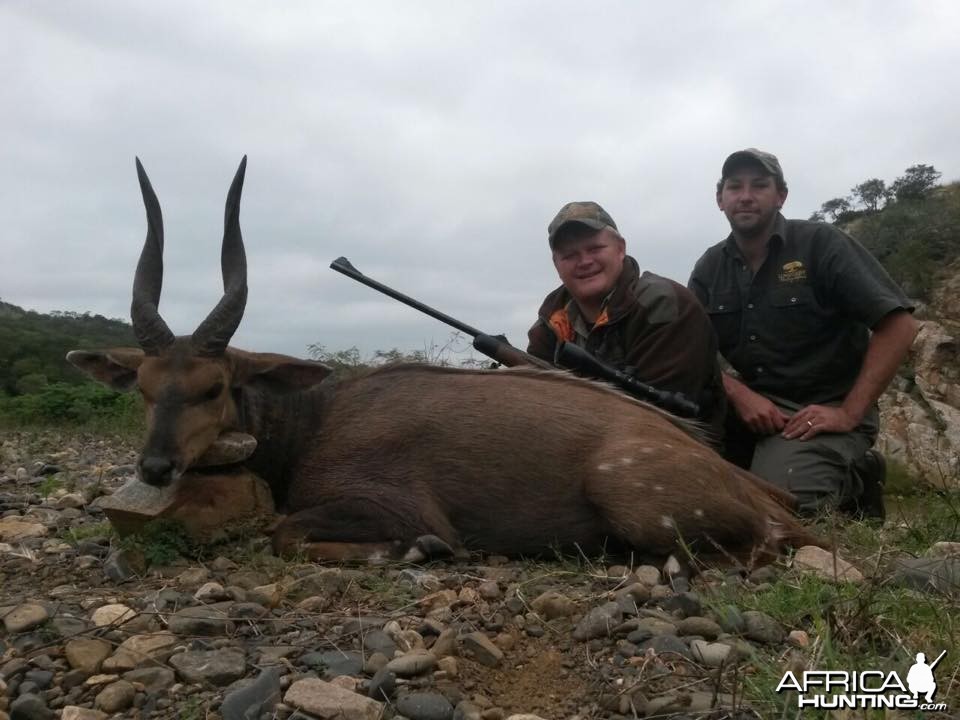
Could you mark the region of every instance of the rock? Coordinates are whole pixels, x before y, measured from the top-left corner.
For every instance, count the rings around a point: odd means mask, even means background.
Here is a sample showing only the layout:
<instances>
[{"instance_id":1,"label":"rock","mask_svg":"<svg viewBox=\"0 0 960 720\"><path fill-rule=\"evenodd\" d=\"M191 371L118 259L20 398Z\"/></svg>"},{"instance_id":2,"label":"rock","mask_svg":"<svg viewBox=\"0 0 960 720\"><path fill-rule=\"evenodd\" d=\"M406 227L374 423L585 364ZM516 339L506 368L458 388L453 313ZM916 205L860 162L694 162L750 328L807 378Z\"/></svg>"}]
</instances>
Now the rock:
<instances>
[{"instance_id":1,"label":"rock","mask_svg":"<svg viewBox=\"0 0 960 720\"><path fill-rule=\"evenodd\" d=\"M661 574L659 569L653 566L647 565L643 565L634 570L634 574L639 582L649 587L652 587L660 584L661 578Z\"/></svg>"},{"instance_id":2,"label":"rock","mask_svg":"<svg viewBox=\"0 0 960 720\"><path fill-rule=\"evenodd\" d=\"M215 606L186 607L168 618L168 629L175 634L190 636L196 635L211 636L227 635L233 632L234 624L223 610Z\"/></svg>"},{"instance_id":3,"label":"rock","mask_svg":"<svg viewBox=\"0 0 960 720\"><path fill-rule=\"evenodd\" d=\"M677 633L681 636L699 636L709 640L714 640L722 632L722 628L714 621L708 618L693 616L684 619L677 623Z\"/></svg>"},{"instance_id":4,"label":"rock","mask_svg":"<svg viewBox=\"0 0 960 720\"><path fill-rule=\"evenodd\" d=\"M572 600L559 592L553 591L548 591L543 593L533 600L531 604L532 610L547 620L573 615L576 611L576 607Z\"/></svg>"},{"instance_id":5,"label":"rock","mask_svg":"<svg viewBox=\"0 0 960 720\"><path fill-rule=\"evenodd\" d=\"M642 632L646 632L651 636L677 635L677 627L673 622L655 617L644 617L637 622L636 631Z\"/></svg>"},{"instance_id":6,"label":"rock","mask_svg":"<svg viewBox=\"0 0 960 720\"><path fill-rule=\"evenodd\" d=\"M708 667L719 667L726 663L732 652L732 648L728 645L721 643L712 643L702 640L692 640L690 648L693 659Z\"/></svg>"},{"instance_id":7,"label":"rock","mask_svg":"<svg viewBox=\"0 0 960 720\"><path fill-rule=\"evenodd\" d=\"M129 620L133 619L137 614L134 610L123 604L109 604L100 607L95 610L91 616L91 620L96 627L103 627L111 625L120 625Z\"/></svg>"},{"instance_id":8,"label":"rock","mask_svg":"<svg viewBox=\"0 0 960 720\"><path fill-rule=\"evenodd\" d=\"M51 720L54 716L53 712L42 698L37 695L27 693L19 695L10 705L10 716L11 720Z\"/></svg>"},{"instance_id":9,"label":"rock","mask_svg":"<svg viewBox=\"0 0 960 720\"><path fill-rule=\"evenodd\" d=\"M488 601L499 600L502 594L498 582L494 580L489 580L482 583L478 586L477 590L481 598Z\"/></svg>"},{"instance_id":10,"label":"rock","mask_svg":"<svg viewBox=\"0 0 960 720\"><path fill-rule=\"evenodd\" d=\"M194 567L184 571L177 576L176 581L177 585L187 588L199 587L209 580L210 572L206 568L200 567Z\"/></svg>"},{"instance_id":11,"label":"rock","mask_svg":"<svg viewBox=\"0 0 960 720\"><path fill-rule=\"evenodd\" d=\"M451 628L447 628L440 633L430 650L437 658L455 655L457 652L456 639L457 641L457 632Z\"/></svg>"},{"instance_id":12,"label":"rock","mask_svg":"<svg viewBox=\"0 0 960 720\"><path fill-rule=\"evenodd\" d=\"M8 633L22 633L40 626L50 618L50 614L45 606L35 603L25 603L15 607L3 616L3 623Z\"/></svg>"},{"instance_id":13,"label":"rock","mask_svg":"<svg viewBox=\"0 0 960 720\"><path fill-rule=\"evenodd\" d=\"M246 657L244 651L238 648L227 648L222 650L200 651L189 651L171 656L169 661L181 679L187 682L201 684L208 683L218 686L225 686L243 677L246 671Z\"/></svg>"},{"instance_id":14,"label":"rock","mask_svg":"<svg viewBox=\"0 0 960 720\"><path fill-rule=\"evenodd\" d=\"M46 526L40 523L23 520L13 517L0 517L0 541L8 543L17 542L36 537L42 537L47 535L48 531Z\"/></svg>"},{"instance_id":15,"label":"rock","mask_svg":"<svg viewBox=\"0 0 960 720\"><path fill-rule=\"evenodd\" d=\"M480 632L473 632L461 637L462 649L476 661L488 667L495 667L499 665L504 656L502 650L495 645L486 635Z\"/></svg>"},{"instance_id":16,"label":"rock","mask_svg":"<svg viewBox=\"0 0 960 720\"><path fill-rule=\"evenodd\" d=\"M104 498L98 503L121 537L141 531L146 523L162 518L180 522L188 536L198 542L209 542L229 537L233 529L240 529L262 521L273 514L273 504L269 489L265 482L241 466L229 466L220 473L184 473L178 482L163 488L152 487L134 478L112 495Z\"/></svg>"},{"instance_id":17,"label":"rock","mask_svg":"<svg viewBox=\"0 0 960 720\"><path fill-rule=\"evenodd\" d=\"M700 599L696 593L690 592L677 593L658 601L657 605L666 611L678 617L683 618L693 616L699 616L702 612L702 607Z\"/></svg>"},{"instance_id":18,"label":"rock","mask_svg":"<svg viewBox=\"0 0 960 720\"><path fill-rule=\"evenodd\" d=\"M798 648L804 648L808 647L810 643L810 639L808 634L801 630L792 630L787 637L787 642L791 645Z\"/></svg>"},{"instance_id":19,"label":"rock","mask_svg":"<svg viewBox=\"0 0 960 720\"><path fill-rule=\"evenodd\" d=\"M802 572L807 573L826 580L842 582L863 583L864 577L860 571L851 564L837 555L822 548L814 546L804 546L797 551L793 559L793 567Z\"/></svg>"},{"instance_id":20,"label":"rock","mask_svg":"<svg viewBox=\"0 0 960 720\"><path fill-rule=\"evenodd\" d=\"M425 650L413 650L402 655L388 662L386 670L395 674L399 677L410 677L422 674L430 671L436 666L437 658L433 653Z\"/></svg>"},{"instance_id":21,"label":"rock","mask_svg":"<svg viewBox=\"0 0 960 720\"><path fill-rule=\"evenodd\" d=\"M437 693L427 692L414 692L398 698L396 705L399 712L411 720L452 720L454 709L446 697Z\"/></svg>"},{"instance_id":22,"label":"rock","mask_svg":"<svg viewBox=\"0 0 960 720\"><path fill-rule=\"evenodd\" d=\"M223 720L259 720L262 713L271 713L280 701L281 697L280 671L276 668L267 668L262 671L254 681L245 687L228 692L225 696L220 708L220 713Z\"/></svg>"},{"instance_id":23,"label":"rock","mask_svg":"<svg viewBox=\"0 0 960 720\"><path fill-rule=\"evenodd\" d=\"M301 661L322 671L322 679L329 680L340 675L358 675L363 671L364 659L360 653L335 650L316 653L310 653L302 657Z\"/></svg>"},{"instance_id":24,"label":"rock","mask_svg":"<svg viewBox=\"0 0 960 720\"><path fill-rule=\"evenodd\" d=\"M102 690L97 695L94 703L96 708L110 714L124 711L132 706L136 693L134 686L129 682L125 680L119 680L108 685Z\"/></svg>"},{"instance_id":25,"label":"rock","mask_svg":"<svg viewBox=\"0 0 960 720\"><path fill-rule=\"evenodd\" d=\"M677 654L689 659L693 659L693 655L688 647L681 639L674 635L663 635L653 637L637 646L639 655L648 649L653 649L657 655L669 653Z\"/></svg>"},{"instance_id":26,"label":"rock","mask_svg":"<svg viewBox=\"0 0 960 720\"><path fill-rule=\"evenodd\" d=\"M214 582L206 582L198 588L194 594L194 598L202 603L212 603L231 599L224 588L220 583Z\"/></svg>"},{"instance_id":27,"label":"rock","mask_svg":"<svg viewBox=\"0 0 960 720\"><path fill-rule=\"evenodd\" d=\"M132 549L121 549L110 554L104 563L103 569L105 574L116 583L122 583L146 574L146 560L142 552Z\"/></svg>"},{"instance_id":28,"label":"rock","mask_svg":"<svg viewBox=\"0 0 960 720\"><path fill-rule=\"evenodd\" d=\"M99 639L82 637L73 639L67 642L64 649L65 656L71 668L79 670L91 675L99 671L102 664L110 655L114 648L107 642Z\"/></svg>"},{"instance_id":29,"label":"rock","mask_svg":"<svg viewBox=\"0 0 960 720\"><path fill-rule=\"evenodd\" d=\"M316 678L306 678L293 682L284 696L284 703L303 711L325 719L348 720L379 720L384 708L383 703L340 688L332 684Z\"/></svg>"},{"instance_id":30,"label":"rock","mask_svg":"<svg viewBox=\"0 0 960 720\"><path fill-rule=\"evenodd\" d=\"M946 541L941 541L933 544L928 553L932 557L960 557L960 542Z\"/></svg>"},{"instance_id":31,"label":"rock","mask_svg":"<svg viewBox=\"0 0 960 720\"><path fill-rule=\"evenodd\" d=\"M459 672L459 667L457 661L454 657L443 657L438 660L437 670L445 672L448 678L453 678L458 676Z\"/></svg>"},{"instance_id":32,"label":"rock","mask_svg":"<svg viewBox=\"0 0 960 720\"><path fill-rule=\"evenodd\" d=\"M622 616L622 611L619 605L613 601L592 609L580 622L573 632L574 639L583 641L608 636L612 633L612 629L618 625Z\"/></svg>"},{"instance_id":33,"label":"rock","mask_svg":"<svg viewBox=\"0 0 960 720\"><path fill-rule=\"evenodd\" d=\"M729 604L724 606L716 613L718 623L724 632L736 635L742 635L746 630L746 622L740 609L733 605Z\"/></svg>"},{"instance_id":34,"label":"rock","mask_svg":"<svg viewBox=\"0 0 960 720\"><path fill-rule=\"evenodd\" d=\"M106 713L99 710L90 709L72 705L68 705L63 708L61 720L107 720L108 716Z\"/></svg>"},{"instance_id":35,"label":"rock","mask_svg":"<svg viewBox=\"0 0 960 720\"><path fill-rule=\"evenodd\" d=\"M770 644L775 644L783 641L785 633L779 622L767 614L759 611L745 611L743 615L746 626L744 634L749 640Z\"/></svg>"},{"instance_id":36,"label":"rock","mask_svg":"<svg viewBox=\"0 0 960 720\"><path fill-rule=\"evenodd\" d=\"M397 677L395 673L390 671L384 667L375 673L368 686L368 696L373 699L380 701L389 701L392 697L395 690Z\"/></svg>"},{"instance_id":37,"label":"rock","mask_svg":"<svg viewBox=\"0 0 960 720\"><path fill-rule=\"evenodd\" d=\"M192 468L210 467L240 463L249 458L257 448L257 441L253 436L238 432L223 432L214 442L193 464Z\"/></svg>"},{"instance_id":38,"label":"rock","mask_svg":"<svg viewBox=\"0 0 960 720\"><path fill-rule=\"evenodd\" d=\"M162 631L157 633L133 636L124 641L117 649L112 656L106 659L101 666L101 672L122 672L143 666L150 663L168 661L178 639L171 633L166 631Z\"/></svg>"},{"instance_id":39,"label":"rock","mask_svg":"<svg viewBox=\"0 0 960 720\"><path fill-rule=\"evenodd\" d=\"M894 570L893 581L902 586L921 591L929 592L934 591L949 595L960 594L960 558L952 557L943 558L905 558L896 560L893 565Z\"/></svg>"},{"instance_id":40,"label":"rock","mask_svg":"<svg viewBox=\"0 0 960 720\"><path fill-rule=\"evenodd\" d=\"M149 666L128 671L123 674L123 678L133 683L142 685L148 693L157 693L170 687L174 684L176 678L174 672L168 668L156 666Z\"/></svg>"}]
</instances>

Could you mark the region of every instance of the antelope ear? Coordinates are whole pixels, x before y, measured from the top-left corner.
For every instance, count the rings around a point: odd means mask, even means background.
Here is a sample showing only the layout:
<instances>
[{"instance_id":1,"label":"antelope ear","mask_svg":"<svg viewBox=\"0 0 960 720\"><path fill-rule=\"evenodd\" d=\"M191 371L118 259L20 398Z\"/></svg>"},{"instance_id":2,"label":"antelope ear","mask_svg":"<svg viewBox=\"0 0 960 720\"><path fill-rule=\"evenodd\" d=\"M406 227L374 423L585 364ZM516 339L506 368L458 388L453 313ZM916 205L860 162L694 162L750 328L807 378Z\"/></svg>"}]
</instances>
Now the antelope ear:
<instances>
[{"instance_id":1,"label":"antelope ear","mask_svg":"<svg viewBox=\"0 0 960 720\"><path fill-rule=\"evenodd\" d=\"M118 348L101 351L89 351L75 350L68 353L66 359L79 369L96 380L115 390L122 391L128 391L136 387L137 371L144 357L144 353L141 349L129 348Z\"/></svg>"},{"instance_id":2,"label":"antelope ear","mask_svg":"<svg viewBox=\"0 0 960 720\"><path fill-rule=\"evenodd\" d=\"M331 368L319 362L304 360L280 354L270 353L256 353L229 349L228 353L233 363L233 384L237 386L246 384L267 386L274 390L284 392L307 389L317 385L332 373Z\"/></svg>"}]
</instances>

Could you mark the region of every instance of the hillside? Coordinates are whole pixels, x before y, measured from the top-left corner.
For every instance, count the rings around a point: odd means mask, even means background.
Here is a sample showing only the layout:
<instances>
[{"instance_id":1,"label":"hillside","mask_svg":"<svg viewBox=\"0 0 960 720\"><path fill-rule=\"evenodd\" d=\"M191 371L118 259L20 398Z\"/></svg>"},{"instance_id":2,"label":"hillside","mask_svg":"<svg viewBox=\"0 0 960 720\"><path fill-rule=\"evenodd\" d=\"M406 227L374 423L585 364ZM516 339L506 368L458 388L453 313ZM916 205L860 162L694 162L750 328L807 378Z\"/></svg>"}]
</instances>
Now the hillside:
<instances>
[{"instance_id":1,"label":"hillside","mask_svg":"<svg viewBox=\"0 0 960 720\"><path fill-rule=\"evenodd\" d=\"M960 258L960 182L931 189L921 197L894 202L879 210L870 212L847 213L850 219L837 223L847 232L857 239L876 256L910 297L929 301L936 282L943 279L949 267Z\"/></svg>"},{"instance_id":2,"label":"hillside","mask_svg":"<svg viewBox=\"0 0 960 720\"><path fill-rule=\"evenodd\" d=\"M61 382L73 384L84 382L84 377L64 360L68 350L80 348L111 347L136 344L132 329L128 323L87 313L57 312L46 314L29 311L12 304L0 302L0 394L17 395L35 392L48 385Z\"/></svg>"}]
</instances>

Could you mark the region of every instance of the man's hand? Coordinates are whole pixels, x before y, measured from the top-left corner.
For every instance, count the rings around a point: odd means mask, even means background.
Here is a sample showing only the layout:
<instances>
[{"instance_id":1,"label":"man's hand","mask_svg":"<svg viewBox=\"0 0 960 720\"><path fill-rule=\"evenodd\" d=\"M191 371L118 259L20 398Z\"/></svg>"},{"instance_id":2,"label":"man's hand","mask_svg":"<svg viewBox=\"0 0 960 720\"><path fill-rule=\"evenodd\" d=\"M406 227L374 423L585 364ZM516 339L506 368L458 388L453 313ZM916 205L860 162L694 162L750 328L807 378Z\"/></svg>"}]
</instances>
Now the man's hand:
<instances>
[{"instance_id":1,"label":"man's hand","mask_svg":"<svg viewBox=\"0 0 960 720\"><path fill-rule=\"evenodd\" d=\"M725 374L724 379L724 385L729 399L738 415L752 432L763 435L772 435L782 430L789 420L789 416L782 412L773 402L761 395L751 390L744 384Z\"/></svg>"},{"instance_id":2,"label":"man's hand","mask_svg":"<svg viewBox=\"0 0 960 720\"><path fill-rule=\"evenodd\" d=\"M785 425L782 434L784 438L789 439L808 440L823 432L840 433L849 432L857 427L858 421L850 416L842 407L834 407L818 405L809 405L796 412Z\"/></svg>"}]
</instances>

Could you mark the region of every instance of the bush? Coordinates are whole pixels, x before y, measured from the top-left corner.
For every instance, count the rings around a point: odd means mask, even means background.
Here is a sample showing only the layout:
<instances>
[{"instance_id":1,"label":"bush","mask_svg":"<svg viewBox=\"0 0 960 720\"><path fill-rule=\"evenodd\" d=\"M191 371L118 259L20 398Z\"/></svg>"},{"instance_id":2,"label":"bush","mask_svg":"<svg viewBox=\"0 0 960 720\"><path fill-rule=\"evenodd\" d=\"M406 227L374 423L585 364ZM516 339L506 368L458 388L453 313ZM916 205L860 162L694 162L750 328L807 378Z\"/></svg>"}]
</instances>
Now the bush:
<instances>
[{"instance_id":1,"label":"bush","mask_svg":"<svg viewBox=\"0 0 960 720\"><path fill-rule=\"evenodd\" d=\"M90 383L76 385L64 383L56 383L42 387L36 393L11 397L0 397L0 419L7 423L37 425L83 425L126 424L138 427L142 425L143 409L139 397L133 394L118 393L98 384Z\"/></svg>"}]
</instances>

